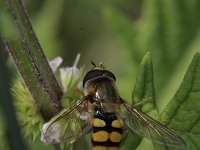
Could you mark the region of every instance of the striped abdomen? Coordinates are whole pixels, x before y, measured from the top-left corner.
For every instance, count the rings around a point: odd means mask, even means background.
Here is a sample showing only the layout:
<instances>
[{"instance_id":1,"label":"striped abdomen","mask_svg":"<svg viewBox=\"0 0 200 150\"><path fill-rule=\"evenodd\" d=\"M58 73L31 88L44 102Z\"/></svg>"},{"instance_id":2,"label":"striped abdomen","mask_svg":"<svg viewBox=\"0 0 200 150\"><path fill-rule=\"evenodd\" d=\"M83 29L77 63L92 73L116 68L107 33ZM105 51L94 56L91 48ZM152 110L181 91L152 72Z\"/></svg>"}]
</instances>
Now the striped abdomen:
<instances>
[{"instance_id":1,"label":"striped abdomen","mask_svg":"<svg viewBox=\"0 0 200 150\"><path fill-rule=\"evenodd\" d=\"M107 113L103 112L100 110L96 110L94 117L92 121L92 143L93 147L92 150L119 150L119 147L121 143L123 130L122 128L122 124L120 120L118 120L115 114L116 113Z\"/></svg>"}]
</instances>

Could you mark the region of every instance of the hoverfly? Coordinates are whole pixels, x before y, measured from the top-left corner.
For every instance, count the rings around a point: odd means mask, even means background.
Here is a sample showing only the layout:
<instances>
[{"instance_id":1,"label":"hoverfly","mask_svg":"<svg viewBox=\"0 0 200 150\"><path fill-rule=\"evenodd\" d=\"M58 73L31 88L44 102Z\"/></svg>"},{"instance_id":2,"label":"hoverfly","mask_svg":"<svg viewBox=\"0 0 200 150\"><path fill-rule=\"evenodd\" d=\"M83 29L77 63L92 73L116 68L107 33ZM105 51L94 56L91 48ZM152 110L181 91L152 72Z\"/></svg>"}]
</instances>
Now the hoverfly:
<instances>
[{"instance_id":1,"label":"hoverfly","mask_svg":"<svg viewBox=\"0 0 200 150\"><path fill-rule=\"evenodd\" d=\"M52 118L48 123L44 124L42 129L41 140L46 143L55 143L72 142L83 135L91 131L92 150L119 150L119 147L124 143L127 133L125 125L137 134L147 138L155 142L166 146L178 148L185 148L185 142L176 134L174 132L147 115L137 110L134 105L130 104L126 101L120 97L119 93L115 85L116 79L115 75L111 72L109 70L105 70L103 66L98 67L94 64L94 68L86 74L83 80L84 96L79 100L73 106L68 109L63 110L60 114Z\"/></svg>"}]
</instances>

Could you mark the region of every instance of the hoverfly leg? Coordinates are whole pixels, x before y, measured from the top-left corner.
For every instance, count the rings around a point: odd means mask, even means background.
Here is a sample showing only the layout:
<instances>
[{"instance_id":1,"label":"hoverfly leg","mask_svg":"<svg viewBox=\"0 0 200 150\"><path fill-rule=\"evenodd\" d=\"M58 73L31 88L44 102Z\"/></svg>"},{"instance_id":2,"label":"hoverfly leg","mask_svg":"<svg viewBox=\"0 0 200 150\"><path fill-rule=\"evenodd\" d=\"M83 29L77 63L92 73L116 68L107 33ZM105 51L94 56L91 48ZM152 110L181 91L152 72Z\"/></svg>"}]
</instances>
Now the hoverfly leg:
<instances>
[{"instance_id":1,"label":"hoverfly leg","mask_svg":"<svg viewBox=\"0 0 200 150\"><path fill-rule=\"evenodd\" d=\"M81 91L77 86L74 90L76 93L83 97L85 96L83 91Z\"/></svg>"},{"instance_id":2,"label":"hoverfly leg","mask_svg":"<svg viewBox=\"0 0 200 150\"><path fill-rule=\"evenodd\" d=\"M85 116L84 120L88 122L90 124L92 124L92 116L94 116L94 112L96 105L96 103L93 98L93 94L91 93L88 94L82 98L86 99L84 101L86 104L87 102L86 107L83 107L87 110L85 111L87 114Z\"/></svg>"},{"instance_id":3,"label":"hoverfly leg","mask_svg":"<svg viewBox=\"0 0 200 150\"><path fill-rule=\"evenodd\" d=\"M88 96L84 96L83 99L82 97L83 101L81 104L76 104L78 105L77 110L77 117L78 115L81 120L86 120L84 121L89 120L90 120L90 113L88 112L89 102L89 98L92 96L86 95Z\"/></svg>"}]
</instances>

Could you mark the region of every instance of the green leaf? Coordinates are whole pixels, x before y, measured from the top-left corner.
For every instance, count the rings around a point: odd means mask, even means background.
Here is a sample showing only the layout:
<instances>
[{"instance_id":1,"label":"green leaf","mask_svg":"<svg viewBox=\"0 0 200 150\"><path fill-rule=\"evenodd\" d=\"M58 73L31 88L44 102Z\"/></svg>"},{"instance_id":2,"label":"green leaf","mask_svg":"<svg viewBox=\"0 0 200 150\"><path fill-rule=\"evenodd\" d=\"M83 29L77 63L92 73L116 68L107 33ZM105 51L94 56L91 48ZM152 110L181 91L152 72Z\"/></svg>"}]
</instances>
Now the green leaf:
<instances>
[{"instance_id":1,"label":"green leaf","mask_svg":"<svg viewBox=\"0 0 200 150\"><path fill-rule=\"evenodd\" d=\"M185 141L187 145L187 149L191 150L196 150L200 149L199 137L200 129L200 53L196 53L188 69L186 74L180 87L173 98L169 103L164 110L161 115L161 120L164 124L170 128L178 130L177 131L177 133L180 133L182 137Z\"/></svg>"},{"instance_id":2,"label":"green leaf","mask_svg":"<svg viewBox=\"0 0 200 150\"><path fill-rule=\"evenodd\" d=\"M6 40L7 49L8 49L14 61L30 92L32 96L35 100L37 104L39 110L44 120L48 120L58 112L61 110L61 105L60 100L63 93L51 69L35 34L28 16L21 0L5 0L10 14L19 32L19 42Z\"/></svg>"},{"instance_id":3,"label":"green leaf","mask_svg":"<svg viewBox=\"0 0 200 150\"><path fill-rule=\"evenodd\" d=\"M149 114L150 115L155 118L158 116L158 110L155 101L155 93L153 75L153 69L151 57L150 53L147 53L144 57L140 65L136 81L134 89L132 95L132 100L133 104L135 104L138 109L140 109L144 112ZM132 150L136 148L140 143L142 139L142 138L133 132L129 131L129 134L127 140L122 148L122 149L127 150Z\"/></svg>"},{"instance_id":4,"label":"green leaf","mask_svg":"<svg viewBox=\"0 0 200 150\"><path fill-rule=\"evenodd\" d=\"M155 101L155 92L154 83L153 72L153 68L151 56L149 52L144 56L144 57L141 63L137 77L134 89L132 95L132 100L133 104L142 103L144 104L140 105L143 107L141 108L143 112L148 113L155 109L157 115L158 111Z\"/></svg>"}]
</instances>

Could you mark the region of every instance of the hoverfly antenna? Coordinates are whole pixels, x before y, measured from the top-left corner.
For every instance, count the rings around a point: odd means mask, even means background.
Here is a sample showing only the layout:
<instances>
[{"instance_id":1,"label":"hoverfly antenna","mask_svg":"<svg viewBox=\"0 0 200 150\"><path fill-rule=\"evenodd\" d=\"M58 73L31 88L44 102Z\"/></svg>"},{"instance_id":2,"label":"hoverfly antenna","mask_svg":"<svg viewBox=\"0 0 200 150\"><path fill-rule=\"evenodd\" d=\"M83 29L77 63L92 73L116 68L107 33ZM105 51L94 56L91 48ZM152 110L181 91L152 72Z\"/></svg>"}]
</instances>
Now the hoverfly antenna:
<instances>
[{"instance_id":1,"label":"hoverfly antenna","mask_svg":"<svg viewBox=\"0 0 200 150\"><path fill-rule=\"evenodd\" d=\"M93 62L95 61L91 61L91 64L93 65L93 69L94 68L98 66Z\"/></svg>"},{"instance_id":2,"label":"hoverfly antenna","mask_svg":"<svg viewBox=\"0 0 200 150\"><path fill-rule=\"evenodd\" d=\"M98 69L102 70L103 69L104 71L105 67L103 64L103 61L100 61L98 66L96 65L94 61L91 61L92 66L93 65L92 69Z\"/></svg>"},{"instance_id":3,"label":"hoverfly antenna","mask_svg":"<svg viewBox=\"0 0 200 150\"><path fill-rule=\"evenodd\" d=\"M103 65L103 61L100 62L99 65L97 65L93 62L95 61L91 61L92 66L93 64L92 70L97 69L104 70L105 68Z\"/></svg>"},{"instance_id":4,"label":"hoverfly antenna","mask_svg":"<svg viewBox=\"0 0 200 150\"><path fill-rule=\"evenodd\" d=\"M103 65L103 61L100 61L99 66L100 68L105 69L105 66Z\"/></svg>"}]
</instances>

